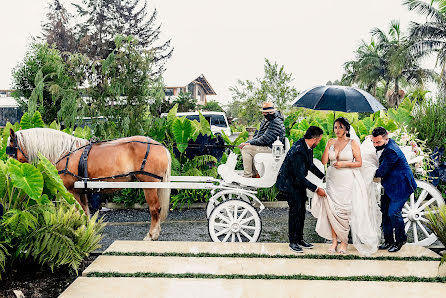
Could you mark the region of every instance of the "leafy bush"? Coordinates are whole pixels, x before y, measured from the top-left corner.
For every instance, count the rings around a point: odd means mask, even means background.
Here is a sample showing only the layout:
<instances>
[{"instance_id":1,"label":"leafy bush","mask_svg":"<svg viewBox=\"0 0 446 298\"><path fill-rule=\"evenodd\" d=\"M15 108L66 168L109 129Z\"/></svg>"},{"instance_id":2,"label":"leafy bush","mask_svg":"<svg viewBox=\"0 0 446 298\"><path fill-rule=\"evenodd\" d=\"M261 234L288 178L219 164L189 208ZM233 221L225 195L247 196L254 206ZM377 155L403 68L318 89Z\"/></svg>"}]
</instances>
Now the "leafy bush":
<instances>
[{"instance_id":1,"label":"leafy bush","mask_svg":"<svg viewBox=\"0 0 446 298\"><path fill-rule=\"evenodd\" d=\"M446 147L446 121L443 119L446 119L446 99L440 99L436 101L429 101L427 100L422 103L421 104L418 109L415 109L413 120L413 127L418 133L418 137L421 139L426 140L426 145L433 150L436 148Z\"/></svg>"},{"instance_id":2,"label":"leafy bush","mask_svg":"<svg viewBox=\"0 0 446 298\"><path fill-rule=\"evenodd\" d=\"M119 204L123 204L126 207L130 207L134 205L135 204L144 204L146 201L143 189L124 189L120 191L113 194L112 198L112 202Z\"/></svg>"},{"instance_id":3,"label":"leafy bush","mask_svg":"<svg viewBox=\"0 0 446 298\"><path fill-rule=\"evenodd\" d=\"M426 213L426 216L429 222L428 221L428 226L434 233L438 238L443 245L446 246L446 205L441 205L438 209L430 210ZM446 254L444 254L441 260L440 265L441 265L446 262Z\"/></svg>"},{"instance_id":4,"label":"leafy bush","mask_svg":"<svg viewBox=\"0 0 446 298\"><path fill-rule=\"evenodd\" d=\"M5 210L3 216L0 220L0 273L15 262L34 262L52 268L67 265L76 270L84 257L89 253L99 247L100 233L104 226L101 221L96 222L97 215L90 219L84 214L80 206L66 189L55 167L43 156L39 155L40 160L36 166L24 163L20 163L14 159L8 159L7 162L0 161L0 203Z\"/></svg>"}]
</instances>

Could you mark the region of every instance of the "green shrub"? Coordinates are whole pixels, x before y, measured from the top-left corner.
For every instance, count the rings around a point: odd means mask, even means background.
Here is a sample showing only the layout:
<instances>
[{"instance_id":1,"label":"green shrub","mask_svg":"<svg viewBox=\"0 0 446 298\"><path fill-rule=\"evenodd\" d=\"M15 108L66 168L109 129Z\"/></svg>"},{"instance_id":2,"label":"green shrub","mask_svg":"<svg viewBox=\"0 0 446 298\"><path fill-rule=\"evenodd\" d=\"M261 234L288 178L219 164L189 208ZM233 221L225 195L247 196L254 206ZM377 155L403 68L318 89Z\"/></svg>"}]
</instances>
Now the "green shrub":
<instances>
[{"instance_id":1,"label":"green shrub","mask_svg":"<svg viewBox=\"0 0 446 298\"><path fill-rule=\"evenodd\" d=\"M446 147L446 121L443 119L446 119L446 99L440 99L436 101L432 101L426 100L422 102L418 109L415 110L413 122L413 127L418 133L418 138L426 140L426 145L433 150L437 147L439 148Z\"/></svg>"},{"instance_id":2,"label":"green shrub","mask_svg":"<svg viewBox=\"0 0 446 298\"><path fill-rule=\"evenodd\" d=\"M438 238L443 245L446 246L446 205L442 205L437 209L429 210L426 214L426 216L429 222L428 221L428 226ZM441 260L440 265L441 265L446 262L446 254L444 254Z\"/></svg>"},{"instance_id":3,"label":"green shrub","mask_svg":"<svg viewBox=\"0 0 446 298\"><path fill-rule=\"evenodd\" d=\"M7 162L0 161L0 203L4 209L4 213L0 221L0 274L15 262L34 262L52 268L67 265L76 270L84 257L99 246L100 234L104 226L101 221L97 222L97 215L90 219L85 215L80 206L66 189L55 167L43 156L39 155L40 159L36 166L24 163L20 163L14 159L8 159Z\"/></svg>"}]
</instances>

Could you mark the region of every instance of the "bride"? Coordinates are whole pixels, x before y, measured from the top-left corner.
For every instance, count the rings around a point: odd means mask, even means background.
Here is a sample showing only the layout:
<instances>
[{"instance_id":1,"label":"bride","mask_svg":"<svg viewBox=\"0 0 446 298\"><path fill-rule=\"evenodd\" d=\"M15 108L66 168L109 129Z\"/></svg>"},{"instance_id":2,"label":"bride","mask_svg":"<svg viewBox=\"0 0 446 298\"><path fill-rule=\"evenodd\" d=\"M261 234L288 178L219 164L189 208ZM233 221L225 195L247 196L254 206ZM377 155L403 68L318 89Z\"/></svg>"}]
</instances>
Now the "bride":
<instances>
[{"instance_id":1,"label":"bride","mask_svg":"<svg viewBox=\"0 0 446 298\"><path fill-rule=\"evenodd\" d=\"M345 254L348 246L348 235L351 229L353 244L362 255L369 255L377 251L380 237L380 219L374 184L372 180L377 166L377 158L373 145L370 140L366 140L361 147L359 140L347 120L342 117L335 120L334 127L336 138L330 139L322 157L322 164L330 163L326 176L326 189L327 197L314 196L312 204L312 213L317 219L316 231L320 236L333 241L328 251L332 253L337 252L338 241L341 242L339 253ZM364 159L360 154L364 148Z\"/></svg>"}]
</instances>

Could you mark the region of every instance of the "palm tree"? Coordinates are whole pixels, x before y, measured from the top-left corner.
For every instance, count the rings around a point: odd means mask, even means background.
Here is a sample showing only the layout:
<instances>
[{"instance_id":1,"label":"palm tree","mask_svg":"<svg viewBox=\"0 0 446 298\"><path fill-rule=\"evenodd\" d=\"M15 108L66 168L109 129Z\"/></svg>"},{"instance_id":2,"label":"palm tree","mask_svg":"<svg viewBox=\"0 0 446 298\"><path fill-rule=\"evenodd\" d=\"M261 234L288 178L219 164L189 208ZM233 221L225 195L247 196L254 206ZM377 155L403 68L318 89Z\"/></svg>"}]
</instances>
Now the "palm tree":
<instances>
[{"instance_id":1,"label":"palm tree","mask_svg":"<svg viewBox=\"0 0 446 298\"><path fill-rule=\"evenodd\" d=\"M402 3L407 6L410 11L414 10L426 17L426 22L424 23L411 22L409 30L410 38L414 40L414 45L413 50L417 55L422 56L433 54L437 54L437 63L441 68L441 88L444 92L446 89L446 78L445 74L446 70L446 0L432 0L428 1L412 0L406 0Z\"/></svg>"},{"instance_id":2,"label":"palm tree","mask_svg":"<svg viewBox=\"0 0 446 298\"><path fill-rule=\"evenodd\" d=\"M387 94L386 98L390 106L396 106L401 102L405 95L403 90L400 90L400 84L421 86L426 79L433 78L435 73L433 71L422 68L419 63L419 56L415 54L412 50L414 46L414 41L403 34L400 27L399 21L394 20L391 23L387 34L378 28L374 28L371 32L376 41L376 47L382 58L385 66L386 74L384 79L386 80L386 91L390 83L393 83L393 92Z\"/></svg>"},{"instance_id":3,"label":"palm tree","mask_svg":"<svg viewBox=\"0 0 446 298\"><path fill-rule=\"evenodd\" d=\"M342 82L346 83L350 85L355 83L359 85L359 87L364 89L376 97L376 89L379 82L386 79L387 75L385 61L383 57L382 58L373 38L369 44L362 39L360 47L355 52L355 60L349 61L344 64L345 73L342 78Z\"/></svg>"}]
</instances>

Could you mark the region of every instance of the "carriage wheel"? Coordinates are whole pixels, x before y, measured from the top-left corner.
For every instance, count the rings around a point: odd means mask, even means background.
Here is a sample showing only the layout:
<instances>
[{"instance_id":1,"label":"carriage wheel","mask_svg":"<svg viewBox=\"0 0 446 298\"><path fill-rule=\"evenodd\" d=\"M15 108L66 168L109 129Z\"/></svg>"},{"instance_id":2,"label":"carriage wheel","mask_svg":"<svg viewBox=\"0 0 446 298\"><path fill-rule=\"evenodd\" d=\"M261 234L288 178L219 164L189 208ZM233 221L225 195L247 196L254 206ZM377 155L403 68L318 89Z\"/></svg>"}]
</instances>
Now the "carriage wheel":
<instances>
[{"instance_id":1,"label":"carriage wheel","mask_svg":"<svg viewBox=\"0 0 446 298\"><path fill-rule=\"evenodd\" d=\"M408 235L408 242L415 245L426 246L432 245L437 240L437 236L425 225L428 221L425 215L429 209L432 210L437 208L444 204L444 201L440 192L432 185L424 181L416 180L418 187L414 194L411 195L409 200L405 204L402 211L402 214L405 226L405 230Z\"/></svg>"},{"instance_id":2,"label":"carriage wheel","mask_svg":"<svg viewBox=\"0 0 446 298\"><path fill-rule=\"evenodd\" d=\"M238 199L250 203L250 199L246 194L242 194L234 193L234 191L230 190L223 190L225 191L221 191L214 195L210 198L207 204L206 210L208 219L214 208L222 202L225 201L233 199Z\"/></svg>"},{"instance_id":3,"label":"carriage wheel","mask_svg":"<svg viewBox=\"0 0 446 298\"><path fill-rule=\"evenodd\" d=\"M242 200L232 199L223 202L214 208L209 218L208 224L209 234L211 238L214 242L256 242L260 235L262 227L260 217L256 209L250 204Z\"/></svg>"}]
</instances>

